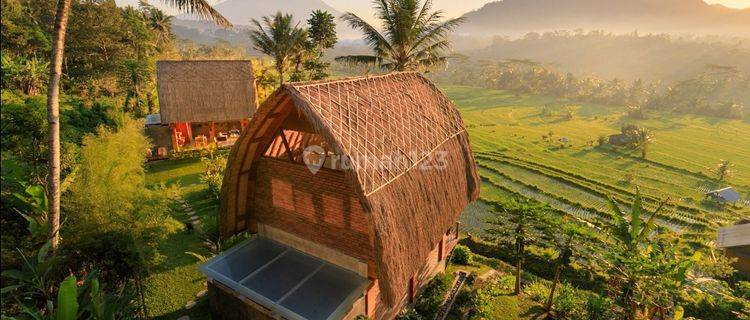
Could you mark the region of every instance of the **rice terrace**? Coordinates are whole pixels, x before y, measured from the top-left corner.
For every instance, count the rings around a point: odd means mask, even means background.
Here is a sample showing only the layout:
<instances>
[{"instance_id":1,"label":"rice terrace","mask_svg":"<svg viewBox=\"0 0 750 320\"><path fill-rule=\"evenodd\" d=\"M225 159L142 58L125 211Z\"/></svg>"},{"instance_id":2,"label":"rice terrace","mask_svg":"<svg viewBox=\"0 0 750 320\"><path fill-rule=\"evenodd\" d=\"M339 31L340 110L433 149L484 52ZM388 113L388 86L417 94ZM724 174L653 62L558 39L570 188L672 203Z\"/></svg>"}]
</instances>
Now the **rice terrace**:
<instances>
[{"instance_id":1,"label":"rice terrace","mask_svg":"<svg viewBox=\"0 0 750 320\"><path fill-rule=\"evenodd\" d=\"M750 209L750 137L750 125L747 121L695 116L664 115L636 122L654 129L656 139L648 158L644 159L627 149L597 145L599 136L618 133L622 124L632 122L622 108L532 95L519 95L506 91L444 84L441 88L458 104L469 132L483 183L482 199L496 199L518 194L548 203L555 209L580 218L596 226L611 215L607 202L607 196L615 196L618 201L626 204L635 187L639 187L645 198L646 206L653 209L660 199L671 198L668 209L658 219L660 225L684 233L700 233L715 230L717 226L746 217ZM731 181L744 197L738 206L720 207L706 200L705 192L724 186L714 181L711 169L721 159L732 159L738 173ZM478 223L484 219L472 216L482 214L482 210L469 210L464 219ZM565 119L564 113L570 108L576 111L573 119ZM551 114L542 115L544 106L551 109ZM484 226L474 226L476 232L481 232Z\"/></svg>"}]
</instances>

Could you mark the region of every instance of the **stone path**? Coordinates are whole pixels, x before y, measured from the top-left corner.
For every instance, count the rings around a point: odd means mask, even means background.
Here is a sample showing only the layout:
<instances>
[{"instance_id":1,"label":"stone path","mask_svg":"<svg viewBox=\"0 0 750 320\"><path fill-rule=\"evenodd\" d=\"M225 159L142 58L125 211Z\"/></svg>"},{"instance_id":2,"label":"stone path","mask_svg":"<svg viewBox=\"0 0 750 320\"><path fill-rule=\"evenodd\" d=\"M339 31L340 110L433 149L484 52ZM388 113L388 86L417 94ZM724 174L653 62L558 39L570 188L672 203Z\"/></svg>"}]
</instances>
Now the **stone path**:
<instances>
[{"instance_id":1,"label":"stone path","mask_svg":"<svg viewBox=\"0 0 750 320\"><path fill-rule=\"evenodd\" d=\"M454 302L457 294L460 289L464 283L467 277L467 273L463 271L457 271L457 275L452 287L447 296L446 299L436 315L436 320L443 320L447 317L448 313Z\"/></svg>"},{"instance_id":2,"label":"stone path","mask_svg":"<svg viewBox=\"0 0 750 320\"><path fill-rule=\"evenodd\" d=\"M193 209L190 205L183 197L178 200L182 209L185 213L187 217L187 221L186 224L192 225L194 231L201 234L203 233L203 224L200 218ZM194 307L199 299L205 296L206 290L204 289L196 294L196 299L188 301L183 309L188 310ZM186 315L179 318L176 320L190 320L190 317Z\"/></svg>"},{"instance_id":3,"label":"stone path","mask_svg":"<svg viewBox=\"0 0 750 320\"><path fill-rule=\"evenodd\" d=\"M190 205L184 199L180 199L179 201L182 208L186 213L188 219L187 223L191 224L196 232L203 233L203 226L202 222Z\"/></svg>"}]
</instances>

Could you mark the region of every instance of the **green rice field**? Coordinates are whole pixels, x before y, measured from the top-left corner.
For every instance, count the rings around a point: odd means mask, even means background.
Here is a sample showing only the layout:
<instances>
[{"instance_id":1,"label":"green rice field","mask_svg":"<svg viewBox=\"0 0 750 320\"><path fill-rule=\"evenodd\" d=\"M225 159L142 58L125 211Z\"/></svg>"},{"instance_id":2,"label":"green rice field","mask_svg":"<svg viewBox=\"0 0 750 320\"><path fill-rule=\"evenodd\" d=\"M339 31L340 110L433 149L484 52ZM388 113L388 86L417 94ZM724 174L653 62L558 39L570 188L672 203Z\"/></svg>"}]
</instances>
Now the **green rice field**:
<instances>
[{"instance_id":1,"label":"green rice field","mask_svg":"<svg viewBox=\"0 0 750 320\"><path fill-rule=\"evenodd\" d=\"M489 200L500 200L517 194L547 203L553 208L595 226L603 226L612 214L607 205L607 196L626 206L638 187L643 195L646 206L653 210L661 200L668 198L670 202L657 220L661 226L682 233L712 233L718 226L732 223L743 217L750 217L750 122L690 115L650 114L647 120L629 120L625 108L577 102L539 96L516 95L505 91L472 87L447 85L439 87L459 106L468 130L483 183L482 198ZM621 125L631 123L650 129L656 137L644 160L638 152L608 145L598 146L599 137L619 133ZM705 191L730 185L740 192L742 200L734 205L721 205L705 199ZM471 231L479 232L487 208L473 204L463 218ZM723 182L717 181L712 170L722 160L730 160L734 174ZM568 109L574 110L572 119L565 116ZM543 139L551 134L553 139Z\"/></svg>"}]
</instances>

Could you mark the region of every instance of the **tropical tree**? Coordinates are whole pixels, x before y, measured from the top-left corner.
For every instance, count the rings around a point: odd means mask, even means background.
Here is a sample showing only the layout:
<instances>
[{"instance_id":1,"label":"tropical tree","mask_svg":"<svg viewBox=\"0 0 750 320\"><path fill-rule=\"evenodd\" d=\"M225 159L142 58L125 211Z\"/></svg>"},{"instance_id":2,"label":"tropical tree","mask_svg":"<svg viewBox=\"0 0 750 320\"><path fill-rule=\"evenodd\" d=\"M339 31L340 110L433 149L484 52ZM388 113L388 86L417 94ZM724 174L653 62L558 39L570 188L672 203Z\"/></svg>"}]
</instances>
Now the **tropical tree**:
<instances>
[{"instance_id":1,"label":"tropical tree","mask_svg":"<svg viewBox=\"0 0 750 320\"><path fill-rule=\"evenodd\" d=\"M154 30L156 43L157 47L161 47L161 45L171 40L173 36L171 26L173 16L167 15L162 11L144 1L140 1L139 6L144 13L147 19L148 24L151 30Z\"/></svg>"},{"instance_id":2,"label":"tropical tree","mask_svg":"<svg viewBox=\"0 0 750 320\"><path fill-rule=\"evenodd\" d=\"M654 136L652 131L646 128L639 128L636 132L636 136L635 145L636 149L640 151L642 158L646 158L647 153L649 148L654 141Z\"/></svg>"},{"instance_id":3,"label":"tropical tree","mask_svg":"<svg viewBox=\"0 0 750 320\"><path fill-rule=\"evenodd\" d=\"M491 203L493 208L493 216L486 222L490 225L487 232L491 237L500 242L512 246L513 250L513 258L516 264L515 277L515 293L519 294L521 290L521 274L526 252L526 246L527 244L536 242L544 238L544 230L549 226L546 222L546 216L549 208L543 204L519 199L513 199L507 202L495 202Z\"/></svg>"},{"instance_id":4,"label":"tropical tree","mask_svg":"<svg viewBox=\"0 0 750 320\"><path fill-rule=\"evenodd\" d=\"M550 223L557 227L545 229L546 237L549 241L552 247L557 251L558 255L554 262L555 269L552 284L546 305L546 310L551 311L557 287L560 281L561 275L565 268L569 267L573 260L573 256L587 256L590 250L590 244L595 241L584 228L564 219L556 219Z\"/></svg>"},{"instance_id":5,"label":"tropical tree","mask_svg":"<svg viewBox=\"0 0 750 320\"><path fill-rule=\"evenodd\" d=\"M71 6L71 0L58 0L55 17L50 64L50 74L48 84L47 109L48 113L49 141L48 171L47 181L49 226L48 235L51 245L50 252L54 254L59 245L60 211L60 125L59 98L66 31L68 26L68 19ZM209 19L222 26L231 26L230 22L210 6L206 0L162 0L183 12Z\"/></svg>"},{"instance_id":6,"label":"tropical tree","mask_svg":"<svg viewBox=\"0 0 750 320\"><path fill-rule=\"evenodd\" d=\"M735 166L730 161L726 160L720 160L719 164L717 164L716 168L713 170L717 176L717 177L719 181L723 181L728 178L734 175L734 171L732 168Z\"/></svg>"},{"instance_id":7,"label":"tropical tree","mask_svg":"<svg viewBox=\"0 0 750 320\"><path fill-rule=\"evenodd\" d=\"M447 37L448 33L452 31L463 22L464 18L456 18L443 21L443 11L439 10L432 12L432 0L425 0L423 4L418 0L375 0L374 4L376 11L376 15L382 22L382 33L376 28L357 15L350 12L343 15L341 19L346 22L353 28L361 31L364 35L364 39L373 51L373 55L353 55L337 57L336 60L347 63L375 65L391 71L420 70L428 70L437 66L445 64L447 52L450 48L450 42Z\"/></svg>"},{"instance_id":8,"label":"tropical tree","mask_svg":"<svg viewBox=\"0 0 750 320\"><path fill-rule=\"evenodd\" d=\"M616 301L623 310L623 315L627 320L660 318L665 320L667 314L672 314L677 320L683 309L675 303L687 284L688 272L699 257L697 253L690 259L681 256L678 247L677 237L671 234L658 232L654 226L655 220L669 199L663 200L653 212L649 212L643 205L641 193L637 190L629 213L625 213L615 201L610 198L609 204L613 213L613 221L609 226L612 242L603 256L608 269L610 292L619 298Z\"/></svg>"},{"instance_id":9,"label":"tropical tree","mask_svg":"<svg viewBox=\"0 0 750 320\"><path fill-rule=\"evenodd\" d=\"M47 188L48 196L48 220L49 224L48 237L50 240L50 251L53 255L59 245L60 211L60 135L59 95L65 38L69 13L71 4L71 0L59 0L57 5L50 67L50 79L48 82L48 97L47 101L49 145L48 150L49 154L48 159Z\"/></svg>"},{"instance_id":10,"label":"tropical tree","mask_svg":"<svg viewBox=\"0 0 750 320\"><path fill-rule=\"evenodd\" d=\"M304 62L304 67L310 74L309 78L313 80L323 79L329 76L326 71L330 63L321 61L324 51L333 47L337 43L337 38L335 28L334 16L327 11L315 10L307 21L308 25L308 41L312 58Z\"/></svg>"},{"instance_id":11,"label":"tropical tree","mask_svg":"<svg viewBox=\"0 0 750 320\"><path fill-rule=\"evenodd\" d=\"M254 19L252 21L256 28L248 33L253 44L254 48L265 54L270 56L274 59L276 71L279 73L279 85L284 85L284 75L290 61L304 47L307 35L306 30L298 27L298 25L293 25L293 16L289 14L284 14L278 12L273 16L266 16L262 18L265 28L258 20Z\"/></svg>"},{"instance_id":12,"label":"tropical tree","mask_svg":"<svg viewBox=\"0 0 750 320\"><path fill-rule=\"evenodd\" d=\"M323 50L331 48L337 43L337 37L335 29L336 25L334 21L334 16L327 11L319 10L314 10L307 22L309 26L308 33L309 41L315 52L321 55Z\"/></svg>"}]
</instances>

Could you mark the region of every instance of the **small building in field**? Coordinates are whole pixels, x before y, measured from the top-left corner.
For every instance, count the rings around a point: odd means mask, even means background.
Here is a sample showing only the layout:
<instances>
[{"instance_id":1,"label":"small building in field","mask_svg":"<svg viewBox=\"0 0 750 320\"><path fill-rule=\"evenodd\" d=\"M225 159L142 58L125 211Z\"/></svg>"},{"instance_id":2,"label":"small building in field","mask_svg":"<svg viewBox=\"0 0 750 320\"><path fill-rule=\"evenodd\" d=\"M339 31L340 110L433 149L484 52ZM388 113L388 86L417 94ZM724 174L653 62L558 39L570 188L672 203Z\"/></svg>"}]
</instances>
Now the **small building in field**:
<instances>
[{"instance_id":1,"label":"small building in field","mask_svg":"<svg viewBox=\"0 0 750 320\"><path fill-rule=\"evenodd\" d=\"M726 254L728 257L737 258L735 265L738 271L746 276L750 276L750 220L744 219L732 226L722 227L718 228L717 247L726 249Z\"/></svg>"},{"instance_id":2,"label":"small building in field","mask_svg":"<svg viewBox=\"0 0 750 320\"><path fill-rule=\"evenodd\" d=\"M364 314L376 319L392 319L405 306L411 303L423 285L445 268L449 253L458 241L459 217L466 206L479 196L480 182L462 118L453 103L431 83L418 73L395 73L386 75L338 80L286 84L265 101L231 151L223 184L219 228L224 238L246 231L258 234L202 265L201 269L209 279L209 300L214 317L225 319L351 319Z\"/></svg>"},{"instance_id":3,"label":"small building in field","mask_svg":"<svg viewBox=\"0 0 750 320\"><path fill-rule=\"evenodd\" d=\"M628 135L622 134L613 134L608 137L608 141L610 145L619 146L627 146L631 143L632 139Z\"/></svg>"},{"instance_id":4,"label":"small building in field","mask_svg":"<svg viewBox=\"0 0 750 320\"><path fill-rule=\"evenodd\" d=\"M157 151L162 148L168 151L189 148L199 148L214 144L220 147L233 145L243 128L247 125L257 106L257 101L254 77L250 61L228 60L213 60L209 61L157 61L157 86L159 102L159 115L146 125L147 133L153 140Z\"/></svg>"},{"instance_id":5,"label":"small building in field","mask_svg":"<svg viewBox=\"0 0 750 320\"><path fill-rule=\"evenodd\" d=\"M715 190L707 191L706 196L712 199L722 203L734 203L740 200L740 194L732 187L727 187Z\"/></svg>"}]
</instances>

